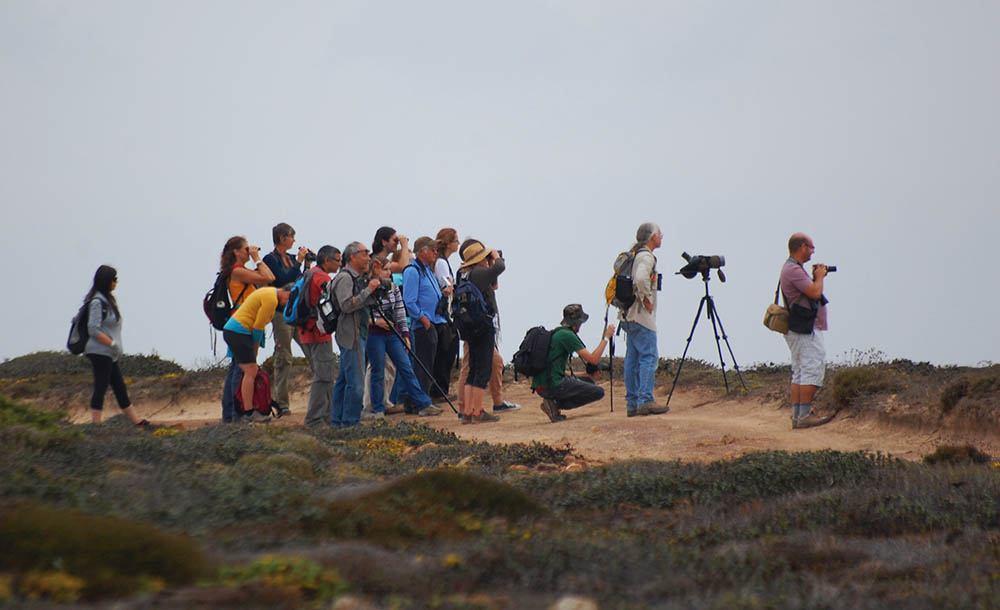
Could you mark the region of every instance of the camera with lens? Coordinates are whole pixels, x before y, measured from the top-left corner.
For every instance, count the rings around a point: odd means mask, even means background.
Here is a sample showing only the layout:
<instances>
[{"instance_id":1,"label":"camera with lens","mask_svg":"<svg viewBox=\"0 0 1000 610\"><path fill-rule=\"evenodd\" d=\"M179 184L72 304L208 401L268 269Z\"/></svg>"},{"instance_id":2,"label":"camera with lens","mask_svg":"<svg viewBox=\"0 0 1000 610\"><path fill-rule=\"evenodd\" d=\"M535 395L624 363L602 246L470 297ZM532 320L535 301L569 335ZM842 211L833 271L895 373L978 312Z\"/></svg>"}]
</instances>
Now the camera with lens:
<instances>
[{"instance_id":1,"label":"camera with lens","mask_svg":"<svg viewBox=\"0 0 1000 610\"><path fill-rule=\"evenodd\" d=\"M601 371L609 371L611 367L610 363L602 360L595 365L588 362L586 364L585 362L586 372L589 375L593 375Z\"/></svg>"},{"instance_id":2,"label":"camera with lens","mask_svg":"<svg viewBox=\"0 0 1000 610\"><path fill-rule=\"evenodd\" d=\"M317 257L316 253L311 250L307 250L304 260L307 263L315 263Z\"/></svg>"},{"instance_id":3,"label":"camera with lens","mask_svg":"<svg viewBox=\"0 0 1000 610\"><path fill-rule=\"evenodd\" d=\"M688 263L676 273L682 275L688 279L692 279L699 273L706 276L711 269L719 269L720 280L725 281L721 269L726 264L725 257L721 255L690 255L683 251L681 255Z\"/></svg>"},{"instance_id":4,"label":"camera with lens","mask_svg":"<svg viewBox=\"0 0 1000 610\"><path fill-rule=\"evenodd\" d=\"M833 265L825 265L828 273L832 273L837 271L837 266ZM815 272L817 265L813 264L813 271Z\"/></svg>"}]
</instances>

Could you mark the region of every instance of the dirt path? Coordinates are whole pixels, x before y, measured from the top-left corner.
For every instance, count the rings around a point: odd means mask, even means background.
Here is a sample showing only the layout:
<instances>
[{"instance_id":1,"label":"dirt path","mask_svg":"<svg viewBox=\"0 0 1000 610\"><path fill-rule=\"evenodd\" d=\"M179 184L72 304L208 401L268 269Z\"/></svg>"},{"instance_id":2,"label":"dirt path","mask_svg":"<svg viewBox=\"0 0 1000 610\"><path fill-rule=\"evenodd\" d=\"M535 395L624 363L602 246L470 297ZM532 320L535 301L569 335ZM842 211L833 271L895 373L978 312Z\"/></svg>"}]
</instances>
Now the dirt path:
<instances>
[{"instance_id":1,"label":"dirt path","mask_svg":"<svg viewBox=\"0 0 1000 610\"><path fill-rule=\"evenodd\" d=\"M1000 440L972 430L961 433L890 425L873 418L850 417L842 414L825 426L806 430L791 430L789 408L753 399L736 399L719 394L677 390L671 402L671 411L665 415L630 418L625 417L624 387L615 385L615 413L610 412L608 399L566 413L568 420L551 424L539 408L540 401L523 382L505 387L505 398L521 405L522 409L501 415L501 421L494 424L463 425L445 404L445 414L437 417L390 416L415 420L456 433L460 438L498 443L537 441L555 446L571 445L579 455L590 461L603 462L637 458L667 460L707 461L738 456L748 451L771 450L802 451L828 449L877 451L916 461L942 444L970 443L992 455L1000 455ZM172 405L147 405L139 410L157 423L199 426L218 421L220 405L215 400L184 402ZM292 416L276 421L276 425L298 425L302 423L307 395L303 392L292 396Z\"/></svg>"}]
</instances>

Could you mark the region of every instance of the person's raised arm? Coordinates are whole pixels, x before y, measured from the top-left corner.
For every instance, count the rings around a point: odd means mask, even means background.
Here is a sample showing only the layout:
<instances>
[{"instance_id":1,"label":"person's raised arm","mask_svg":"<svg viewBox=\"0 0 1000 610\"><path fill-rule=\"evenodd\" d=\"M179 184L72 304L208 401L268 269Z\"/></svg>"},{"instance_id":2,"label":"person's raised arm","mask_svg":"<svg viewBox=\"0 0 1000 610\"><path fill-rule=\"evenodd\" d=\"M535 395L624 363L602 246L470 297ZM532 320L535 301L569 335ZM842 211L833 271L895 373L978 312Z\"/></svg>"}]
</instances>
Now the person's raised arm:
<instances>
[{"instance_id":1,"label":"person's raised arm","mask_svg":"<svg viewBox=\"0 0 1000 610\"><path fill-rule=\"evenodd\" d=\"M615 329L615 325L609 325L606 329L601 341L598 344L593 352L590 351L585 348L578 350L577 353L582 360L592 365L597 365L601 358L609 340L613 336Z\"/></svg>"}]
</instances>

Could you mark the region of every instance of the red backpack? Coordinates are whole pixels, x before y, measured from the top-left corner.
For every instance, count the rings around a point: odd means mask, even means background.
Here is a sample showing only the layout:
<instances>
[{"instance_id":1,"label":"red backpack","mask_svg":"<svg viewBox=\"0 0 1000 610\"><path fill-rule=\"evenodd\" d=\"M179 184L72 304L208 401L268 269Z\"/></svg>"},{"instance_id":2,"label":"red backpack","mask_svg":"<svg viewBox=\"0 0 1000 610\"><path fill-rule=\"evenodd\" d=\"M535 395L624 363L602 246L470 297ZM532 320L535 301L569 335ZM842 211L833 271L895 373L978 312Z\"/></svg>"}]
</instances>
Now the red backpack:
<instances>
[{"instance_id":1,"label":"red backpack","mask_svg":"<svg viewBox=\"0 0 1000 610\"><path fill-rule=\"evenodd\" d=\"M262 367L258 369L254 385L252 410L255 410L266 416L270 416L273 410L277 413L277 404L271 399L271 383L268 375ZM249 414L251 410L244 408L241 387L244 374L241 373L239 381L236 385L235 394L235 406L238 411L243 414Z\"/></svg>"}]
</instances>

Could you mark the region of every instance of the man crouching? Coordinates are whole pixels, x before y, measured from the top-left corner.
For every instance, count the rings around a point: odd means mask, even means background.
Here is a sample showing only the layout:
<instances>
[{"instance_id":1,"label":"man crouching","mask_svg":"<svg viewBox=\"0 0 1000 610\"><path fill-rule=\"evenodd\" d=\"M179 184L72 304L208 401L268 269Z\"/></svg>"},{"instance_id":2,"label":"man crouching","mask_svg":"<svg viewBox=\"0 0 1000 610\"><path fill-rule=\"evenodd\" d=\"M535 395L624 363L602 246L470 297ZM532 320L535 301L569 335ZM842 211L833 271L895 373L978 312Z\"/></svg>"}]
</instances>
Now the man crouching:
<instances>
[{"instance_id":1,"label":"man crouching","mask_svg":"<svg viewBox=\"0 0 1000 610\"><path fill-rule=\"evenodd\" d=\"M559 327L552 331L547 361L549 364L547 369L532 378L532 387L543 399L541 409L549 418L551 422L561 421L567 418L559 411L573 409L602 399L605 394L604 388L597 386L591 378L565 377L565 371L568 359L575 351L585 363L597 365L614 331L614 325L609 325L597 347L593 352L587 350L578 335L581 326L589 317L579 304L569 304L563 310L563 318Z\"/></svg>"}]
</instances>

